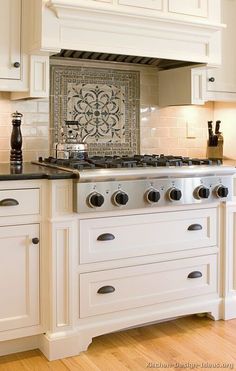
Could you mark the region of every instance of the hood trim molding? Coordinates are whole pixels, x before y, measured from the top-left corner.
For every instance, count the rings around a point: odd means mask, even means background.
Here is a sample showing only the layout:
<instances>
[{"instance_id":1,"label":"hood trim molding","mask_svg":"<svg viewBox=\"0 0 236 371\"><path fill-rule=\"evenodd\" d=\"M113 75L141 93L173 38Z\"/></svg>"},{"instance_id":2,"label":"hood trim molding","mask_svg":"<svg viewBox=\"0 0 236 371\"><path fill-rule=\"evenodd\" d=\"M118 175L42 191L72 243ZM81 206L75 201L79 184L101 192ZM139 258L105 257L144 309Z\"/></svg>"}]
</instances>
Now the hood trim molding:
<instances>
[{"instance_id":1,"label":"hood trim molding","mask_svg":"<svg viewBox=\"0 0 236 371\"><path fill-rule=\"evenodd\" d=\"M218 66L221 61L220 36L223 25L202 20L182 20L173 15L167 17L159 14L153 16L153 12L142 14L133 14L123 9L117 11L113 5L94 1L94 5L86 1L70 0L49 0L42 9L41 50L54 52L62 49L81 50L87 50L96 52L129 55L186 61L198 63L205 63L211 66Z\"/></svg>"}]
</instances>

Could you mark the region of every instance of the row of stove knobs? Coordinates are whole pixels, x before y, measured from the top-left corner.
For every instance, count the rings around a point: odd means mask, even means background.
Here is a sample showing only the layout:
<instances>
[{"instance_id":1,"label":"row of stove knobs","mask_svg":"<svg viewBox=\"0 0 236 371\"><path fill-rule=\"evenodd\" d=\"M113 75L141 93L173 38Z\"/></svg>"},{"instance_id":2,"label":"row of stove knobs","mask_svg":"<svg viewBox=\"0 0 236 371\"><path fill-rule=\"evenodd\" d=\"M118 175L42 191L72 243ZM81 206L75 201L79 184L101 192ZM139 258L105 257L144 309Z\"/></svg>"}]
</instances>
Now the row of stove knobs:
<instances>
[{"instance_id":1,"label":"row of stove knobs","mask_svg":"<svg viewBox=\"0 0 236 371\"><path fill-rule=\"evenodd\" d=\"M88 203L90 207L101 207L105 200L103 195L97 192L92 192L88 197ZM113 203L117 206L123 206L127 204L129 200L128 194L122 191L116 191L112 197ZM146 201L151 204L158 202L161 196L159 191L153 188L147 191L145 195ZM210 189L204 186L198 186L194 191L194 197L197 199L205 199L209 198L210 194ZM179 201L182 197L182 191L172 186L167 192L167 196L170 201ZM227 197L228 193L228 188L222 185L218 185L214 190L215 196L219 198L223 198Z\"/></svg>"}]
</instances>

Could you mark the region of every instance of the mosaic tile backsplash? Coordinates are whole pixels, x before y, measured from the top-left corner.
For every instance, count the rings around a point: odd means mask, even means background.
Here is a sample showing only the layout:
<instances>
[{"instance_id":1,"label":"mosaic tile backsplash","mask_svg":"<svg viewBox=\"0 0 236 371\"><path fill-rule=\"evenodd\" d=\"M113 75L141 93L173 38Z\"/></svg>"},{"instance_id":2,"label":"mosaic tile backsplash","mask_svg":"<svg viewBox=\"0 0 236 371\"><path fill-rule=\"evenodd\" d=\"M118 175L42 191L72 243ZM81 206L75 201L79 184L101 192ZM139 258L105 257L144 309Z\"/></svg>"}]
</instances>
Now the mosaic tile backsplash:
<instances>
[{"instance_id":1,"label":"mosaic tile backsplash","mask_svg":"<svg viewBox=\"0 0 236 371\"><path fill-rule=\"evenodd\" d=\"M231 134L235 132L236 103L225 104L221 103L208 103L203 106L170 107L162 108L158 106L158 75L156 67L146 66L139 66L114 63L109 64L100 62L94 62L90 61L89 66L94 67L115 69L125 71L139 71L140 75L140 153L157 153L173 154L194 157L206 157L207 131L207 121L212 120L221 119L224 136L225 140L224 145L224 155L236 158L236 151L232 151L234 136ZM49 126L49 99L37 100L10 101L10 93L0 93L0 162L9 162L10 140L10 136L12 128L11 121L11 113L17 110L23 113L22 131L23 137L23 151L24 161L30 161L35 160L40 156L48 156L50 153L51 142L55 134L55 130ZM196 138L186 138L187 131L186 126L187 121L193 123L195 127ZM83 66L87 67L89 64L84 62ZM52 95L50 98L52 104L54 98Z\"/></svg>"},{"instance_id":2,"label":"mosaic tile backsplash","mask_svg":"<svg viewBox=\"0 0 236 371\"><path fill-rule=\"evenodd\" d=\"M140 110L140 71L121 70L114 68L102 68L85 66L83 62L74 62L71 66L71 61L52 59L51 68L51 90L50 94L51 98L51 117L52 137L52 143L61 142L61 130L65 125L65 121L76 121L78 124L78 139L79 141L88 134L87 141L90 155L104 155L127 154L131 155L140 152L140 128L139 124Z\"/></svg>"}]
</instances>

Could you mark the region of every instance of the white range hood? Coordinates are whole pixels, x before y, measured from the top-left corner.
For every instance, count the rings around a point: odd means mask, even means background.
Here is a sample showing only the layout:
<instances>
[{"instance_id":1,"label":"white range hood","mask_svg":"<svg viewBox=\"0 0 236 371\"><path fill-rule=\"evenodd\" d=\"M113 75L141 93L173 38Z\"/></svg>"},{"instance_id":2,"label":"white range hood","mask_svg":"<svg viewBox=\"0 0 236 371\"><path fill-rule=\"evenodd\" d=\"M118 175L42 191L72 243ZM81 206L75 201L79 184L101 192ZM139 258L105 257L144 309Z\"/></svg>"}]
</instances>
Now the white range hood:
<instances>
[{"instance_id":1,"label":"white range hood","mask_svg":"<svg viewBox=\"0 0 236 371\"><path fill-rule=\"evenodd\" d=\"M46 53L50 54L58 52L62 49L78 50L139 56L187 61L199 63L205 63L211 66L220 65L220 38L222 26L220 22L220 0L214 0L88 0L26 0L28 4L30 25L30 53Z\"/></svg>"}]
</instances>

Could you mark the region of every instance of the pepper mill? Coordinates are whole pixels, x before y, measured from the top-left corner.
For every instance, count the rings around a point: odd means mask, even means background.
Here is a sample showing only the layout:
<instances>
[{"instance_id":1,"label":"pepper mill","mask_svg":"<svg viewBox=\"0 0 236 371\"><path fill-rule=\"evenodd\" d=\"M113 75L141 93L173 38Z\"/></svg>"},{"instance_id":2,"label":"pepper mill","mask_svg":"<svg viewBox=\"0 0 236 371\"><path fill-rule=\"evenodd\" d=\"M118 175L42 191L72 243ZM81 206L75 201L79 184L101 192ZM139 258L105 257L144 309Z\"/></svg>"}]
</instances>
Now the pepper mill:
<instances>
[{"instance_id":1,"label":"pepper mill","mask_svg":"<svg viewBox=\"0 0 236 371\"><path fill-rule=\"evenodd\" d=\"M21 119L23 115L20 113L16 111L16 112L12 114L13 119L12 120L12 128L11 139L10 144L11 142L10 160L10 164L13 165L22 165L23 158L22 157L22 149L21 151L22 145L22 140L21 127L20 129L21 123Z\"/></svg>"}]
</instances>

